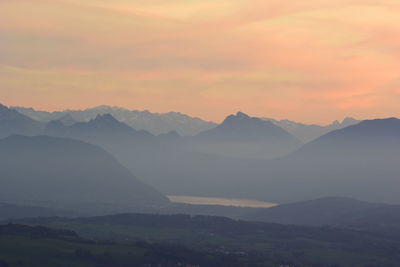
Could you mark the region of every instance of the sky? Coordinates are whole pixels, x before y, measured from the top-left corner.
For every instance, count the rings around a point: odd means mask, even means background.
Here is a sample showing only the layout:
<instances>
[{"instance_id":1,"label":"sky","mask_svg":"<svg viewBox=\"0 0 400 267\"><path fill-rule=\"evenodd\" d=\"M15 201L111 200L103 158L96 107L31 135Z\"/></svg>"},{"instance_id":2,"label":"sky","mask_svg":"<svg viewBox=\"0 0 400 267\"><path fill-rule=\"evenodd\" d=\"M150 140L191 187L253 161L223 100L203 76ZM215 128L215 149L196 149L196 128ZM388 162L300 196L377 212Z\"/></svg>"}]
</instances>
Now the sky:
<instances>
[{"instance_id":1,"label":"sky","mask_svg":"<svg viewBox=\"0 0 400 267\"><path fill-rule=\"evenodd\" d=\"M220 121L227 115L240 110L255 116L294 120L309 123L324 123L350 116L361 119L400 116L400 1L393 0L167 0L0 0L0 102L10 106L25 106L43 110L81 109L104 104L134 109L161 112L177 111L208 120Z\"/></svg>"}]
</instances>

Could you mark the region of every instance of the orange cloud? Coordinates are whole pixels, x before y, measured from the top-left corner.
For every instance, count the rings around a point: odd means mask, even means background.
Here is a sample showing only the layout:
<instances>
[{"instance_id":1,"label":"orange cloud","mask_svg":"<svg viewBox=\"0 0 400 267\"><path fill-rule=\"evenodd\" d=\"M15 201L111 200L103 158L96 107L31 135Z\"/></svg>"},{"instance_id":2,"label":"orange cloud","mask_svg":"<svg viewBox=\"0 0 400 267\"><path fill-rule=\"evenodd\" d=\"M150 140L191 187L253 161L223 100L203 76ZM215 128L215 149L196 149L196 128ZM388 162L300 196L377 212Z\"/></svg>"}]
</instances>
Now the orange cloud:
<instances>
[{"instance_id":1,"label":"orange cloud","mask_svg":"<svg viewBox=\"0 0 400 267\"><path fill-rule=\"evenodd\" d=\"M161 112L175 110L214 120L220 120L226 115L239 109L255 115L324 123L331 120L350 115L362 118L393 116L400 116L398 105L400 70L400 5L394 0L319 0L283 2L276 0L145 0L94 0L90 1L72 0L12 0L0 2L0 93L5 104L32 106L45 109L80 108L101 104L109 104Z\"/></svg>"}]
</instances>

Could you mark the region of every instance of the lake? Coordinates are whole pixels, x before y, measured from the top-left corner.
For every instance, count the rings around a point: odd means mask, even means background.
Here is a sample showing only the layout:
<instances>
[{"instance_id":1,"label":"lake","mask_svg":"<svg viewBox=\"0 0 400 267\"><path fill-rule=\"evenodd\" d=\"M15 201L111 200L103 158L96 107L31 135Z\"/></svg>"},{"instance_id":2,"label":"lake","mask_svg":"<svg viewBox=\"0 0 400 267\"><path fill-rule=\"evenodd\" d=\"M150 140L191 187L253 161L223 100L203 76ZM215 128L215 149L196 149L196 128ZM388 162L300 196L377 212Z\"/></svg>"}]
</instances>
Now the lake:
<instances>
[{"instance_id":1,"label":"lake","mask_svg":"<svg viewBox=\"0 0 400 267\"><path fill-rule=\"evenodd\" d=\"M241 199L228 198L206 197L182 196L177 196L171 195L167 196L171 202L178 203L190 204L195 205L212 205L229 206L242 207L263 208L270 208L278 205L273 203L255 200Z\"/></svg>"}]
</instances>

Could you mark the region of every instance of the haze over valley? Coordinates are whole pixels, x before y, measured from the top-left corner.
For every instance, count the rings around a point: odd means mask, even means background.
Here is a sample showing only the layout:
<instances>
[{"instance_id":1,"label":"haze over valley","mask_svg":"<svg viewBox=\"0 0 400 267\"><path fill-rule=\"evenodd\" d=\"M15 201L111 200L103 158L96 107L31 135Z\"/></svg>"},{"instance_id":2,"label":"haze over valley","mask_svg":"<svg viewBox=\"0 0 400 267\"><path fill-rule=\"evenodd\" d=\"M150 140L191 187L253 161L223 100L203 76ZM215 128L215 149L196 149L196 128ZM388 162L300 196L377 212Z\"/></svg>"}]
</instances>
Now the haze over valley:
<instances>
[{"instance_id":1,"label":"haze over valley","mask_svg":"<svg viewBox=\"0 0 400 267\"><path fill-rule=\"evenodd\" d=\"M78 140L95 145L107 151L126 168L139 179L165 195L177 195L199 197L234 198L249 199L277 203L285 203L305 200L328 196L354 197L360 200L400 204L400 200L396 190L398 183L396 178L399 173L397 163L399 156L400 120L393 118L361 121L347 119L342 123L336 123L325 127L335 129L306 144L297 136L281 127L277 121L255 118L240 112L228 116L222 123L193 135L179 135L175 130L165 134L155 135L146 130L133 128L103 110L116 109L103 107L80 111L57 112L62 115L58 120L36 119L32 109L24 108L13 109L3 106L1 114L2 137L15 134L30 136L39 135L56 137L56 140ZM15 136L3 140L4 143L17 143L22 137ZM78 114L87 114L91 114L87 119L78 121ZM30 117L16 110L31 110ZM179 120L181 126L186 124L193 125L191 120L183 122ZM53 140L42 137L41 142L47 143ZM315 125L310 125L310 133L314 133ZM25 137L34 143L38 141L32 137ZM146 119L154 122L152 115ZM69 118L71 122L65 122L64 118ZM128 117L124 120L134 121Z\"/></svg>"}]
</instances>

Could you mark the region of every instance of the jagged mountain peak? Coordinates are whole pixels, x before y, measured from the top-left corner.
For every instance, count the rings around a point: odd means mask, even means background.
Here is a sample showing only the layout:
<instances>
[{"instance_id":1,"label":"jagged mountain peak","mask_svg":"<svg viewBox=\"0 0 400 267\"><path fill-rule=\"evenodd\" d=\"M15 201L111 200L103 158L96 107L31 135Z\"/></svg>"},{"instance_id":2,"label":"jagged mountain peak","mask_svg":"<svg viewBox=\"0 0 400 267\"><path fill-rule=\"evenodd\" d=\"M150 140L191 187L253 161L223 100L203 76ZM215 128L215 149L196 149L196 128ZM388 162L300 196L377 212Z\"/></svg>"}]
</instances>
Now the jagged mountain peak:
<instances>
[{"instance_id":1,"label":"jagged mountain peak","mask_svg":"<svg viewBox=\"0 0 400 267\"><path fill-rule=\"evenodd\" d=\"M278 126L269 121L266 121L256 117L252 117L242 112L239 112L233 115L230 115L218 126L210 130L203 132L199 136L211 138L235 140L248 141L257 141L280 142L283 140L289 141L291 143L301 143L299 140Z\"/></svg>"},{"instance_id":2,"label":"jagged mountain peak","mask_svg":"<svg viewBox=\"0 0 400 267\"><path fill-rule=\"evenodd\" d=\"M108 113L106 114L100 114L96 115L95 119L94 119L91 121L104 122L119 123L119 121L112 116L112 115Z\"/></svg>"},{"instance_id":3,"label":"jagged mountain peak","mask_svg":"<svg viewBox=\"0 0 400 267\"><path fill-rule=\"evenodd\" d=\"M80 129L81 130L89 131L87 130L94 131L101 131L98 133L111 132L120 133L122 132L130 134L133 134L139 131L137 131L126 124L116 119L115 117L108 113L104 114L100 114L96 115L96 117L88 122L84 122L76 123L71 126L72 129L76 130Z\"/></svg>"},{"instance_id":4,"label":"jagged mountain peak","mask_svg":"<svg viewBox=\"0 0 400 267\"><path fill-rule=\"evenodd\" d=\"M205 121L199 118L189 116L179 112L160 113L156 113L145 110L132 110L120 107L103 105L83 110L68 110L52 112L41 111L37 111L30 108L14 107L17 111L36 120L47 123L52 120L58 120L68 113L71 115L75 122L87 122L96 118L97 114L110 114L119 121L124 123L137 130L145 130L155 135L156 135L176 130L180 135L187 136L193 136L205 130L211 129L217 125L216 123ZM63 121L66 125L74 124L70 122L66 123Z\"/></svg>"},{"instance_id":5,"label":"jagged mountain peak","mask_svg":"<svg viewBox=\"0 0 400 267\"><path fill-rule=\"evenodd\" d=\"M236 113L236 117L239 118L250 118L250 116L240 111Z\"/></svg>"},{"instance_id":6,"label":"jagged mountain peak","mask_svg":"<svg viewBox=\"0 0 400 267\"><path fill-rule=\"evenodd\" d=\"M256 117L252 117L242 112L238 112L235 114L230 115L225 118L225 119L219 126L223 127L227 126L242 127L253 127L258 125L262 125L266 126L267 125L272 126L270 125L274 126L273 124L268 121L265 121L261 119Z\"/></svg>"},{"instance_id":7,"label":"jagged mountain peak","mask_svg":"<svg viewBox=\"0 0 400 267\"><path fill-rule=\"evenodd\" d=\"M267 131L272 129L281 131L285 132L284 130L270 122L271 121L266 121L256 117L252 117L242 112L238 112L235 114L229 115L223 122L223 123L216 127L225 128L227 128L227 130L232 130L236 129L242 131Z\"/></svg>"},{"instance_id":8,"label":"jagged mountain peak","mask_svg":"<svg viewBox=\"0 0 400 267\"><path fill-rule=\"evenodd\" d=\"M349 126L345 128L328 133L326 137L332 136L343 135L347 135L353 133L357 133L361 134L360 137L378 133L384 133L388 134L390 133L394 133L400 137L400 119L399 119L393 117L391 118L376 119L370 120L365 120L355 125ZM325 136L321 137L322 138Z\"/></svg>"},{"instance_id":9,"label":"jagged mountain peak","mask_svg":"<svg viewBox=\"0 0 400 267\"><path fill-rule=\"evenodd\" d=\"M248 115L244 113L239 111L239 112L235 113L237 114L232 114L230 115L225 118L224 122L238 120L243 120L250 119L252 118Z\"/></svg>"}]
</instances>

